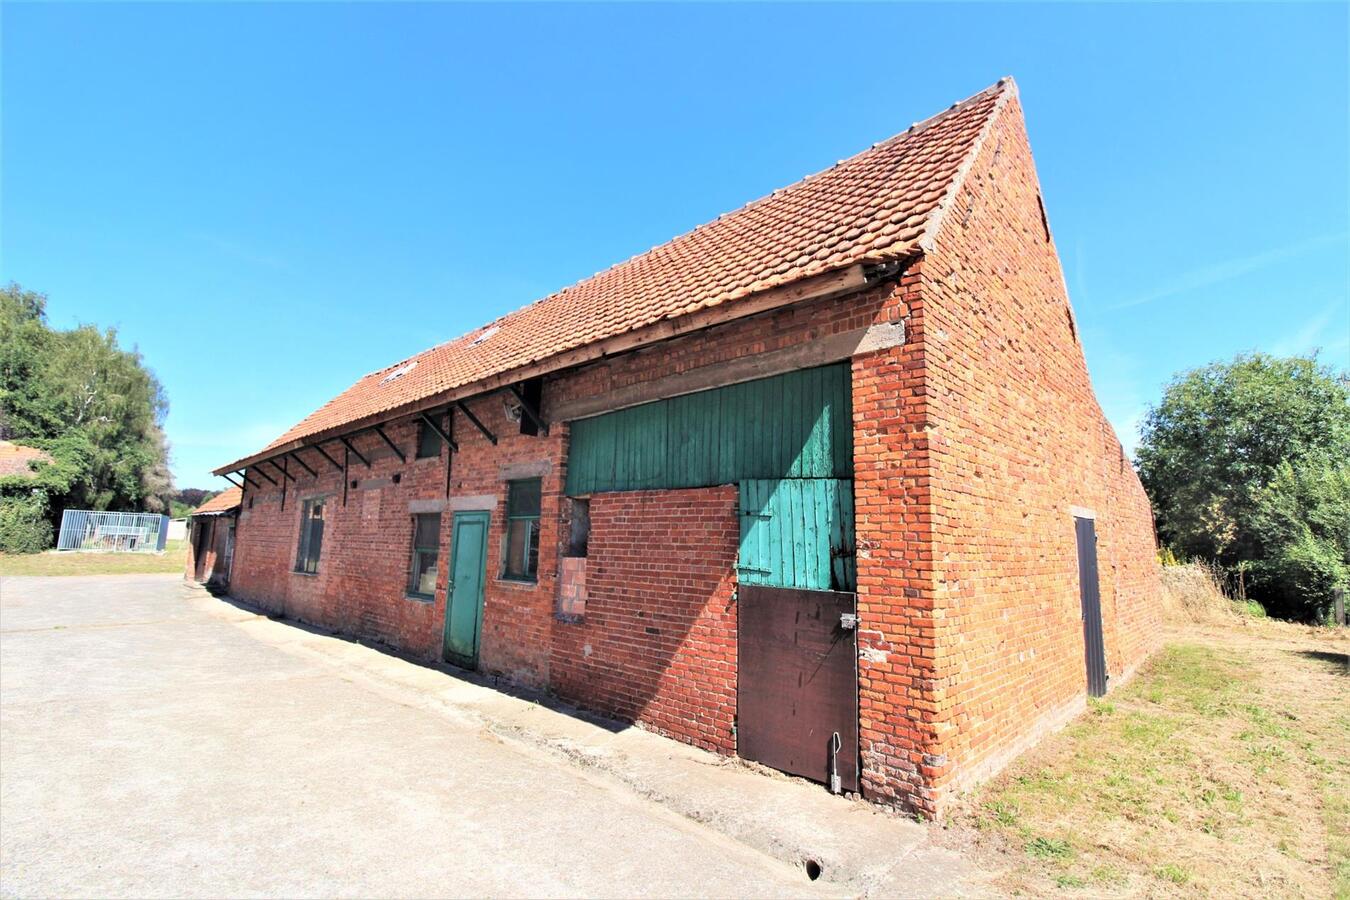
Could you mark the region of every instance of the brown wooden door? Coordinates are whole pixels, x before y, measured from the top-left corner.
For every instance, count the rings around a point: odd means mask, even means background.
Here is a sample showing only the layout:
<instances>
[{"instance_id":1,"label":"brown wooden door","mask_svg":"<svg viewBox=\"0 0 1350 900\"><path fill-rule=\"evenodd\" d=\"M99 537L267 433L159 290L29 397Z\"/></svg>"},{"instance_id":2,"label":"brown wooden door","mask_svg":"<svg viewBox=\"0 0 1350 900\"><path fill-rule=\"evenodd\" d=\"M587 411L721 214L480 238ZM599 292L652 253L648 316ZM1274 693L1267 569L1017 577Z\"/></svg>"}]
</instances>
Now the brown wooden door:
<instances>
[{"instance_id":1,"label":"brown wooden door","mask_svg":"<svg viewBox=\"0 0 1350 900\"><path fill-rule=\"evenodd\" d=\"M742 585L738 586L738 755L783 771L830 785L833 763L842 790L858 791L858 705L856 631L856 595L852 593Z\"/></svg>"},{"instance_id":2,"label":"brown wooden door","mask_svg":"<svg viewBox=\"0 0 1350 900\"><path fill-rule=\"evenodd\" d=\"M211 545L211 539L214 519L197 519L195 524L194 559L194 579L200 583L206 581L209 574L206 569L205 561L207 550Z\"/></svg>"}]
</instances>

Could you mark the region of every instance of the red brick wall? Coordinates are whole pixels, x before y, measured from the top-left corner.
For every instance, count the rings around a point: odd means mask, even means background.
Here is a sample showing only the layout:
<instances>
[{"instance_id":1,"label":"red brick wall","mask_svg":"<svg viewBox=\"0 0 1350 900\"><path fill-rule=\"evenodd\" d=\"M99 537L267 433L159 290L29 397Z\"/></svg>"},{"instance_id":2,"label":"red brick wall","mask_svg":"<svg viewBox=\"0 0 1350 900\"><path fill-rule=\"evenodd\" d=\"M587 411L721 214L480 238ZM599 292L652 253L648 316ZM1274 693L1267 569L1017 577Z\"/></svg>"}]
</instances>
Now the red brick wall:
<instances>
[{"instance_id":1,"label":"red brick wall","mask_svg":"<svg viewBox=\"0 0 1350 900\"><path fill-rule=\"evenodd\" d=\"M281 487L264 482L264 489L248 486L241 508L232 593L261 606L346 633L377 640L423 658L437 659L441 651L448 561L453 512L446 498L446 449L438 459L415 459L416 424L408 418L384 427L408 458L403 464L375 433L359 436L352 442L372 464L368 469L352 456L346 498L344 503L342 474L311 450L302 456L318 475L317 479L291 461L289 470L298 480L287 484L285 508L281 507ZM526 685L545 686L553 606L562 438L555 432L551 437L519 435L517 426L506 420L500 399L485 399L470 406L499 438L495 447L460 414L455 414L454 435L461 449L453 459L450 494L491 510L483 629L480 642L480 669ZM507 479L541 475L541 560L538 584L526 585L499 579ZM445 501L436 593L431 602L406 597L412 546L412 502ZM322 552L316 576L294 573L302 499L318 493L328 496ZM340 444L324 448L341 463ZM264 467L278 482L283 476Z\"/></svg>"},{"instance_id":2,"label":"red brick wall","mask_svg":"<svg viewBox=\"0 0 1350 900\"><path fill-rule=\"evenodd\" d=\"M860 630L860 729L865 795L937 815L956 790L990 771L1081 705L1085 684L1072 505L1096 510L1108 667L1117 682L1157 644L1160 622L1148 502L1092 394L1053 245L1048 241L1020 112L1015 100L1001 113L928 255L895 281L857 294L759 315L588 366L545 381L544 406L877 324L905 322L905 344L857 356L852 361ZM731 598L737 537L734 488L596 495L592 500L586 615L580 623L555 618L567 428L556 424L550 437L520 436L491 397L473 408L501 437L495 448L458 414L451 494L457 504L476 496L493 511L480 668L526 685L547 686L578 702L720 752L733 751L735 619ZM434 603L404 597L412 536L409 503L446 498L445 459L399 463L375 434L356 440L373 464L369 471L354 461L350 476L364 482L342 505L342 475L310 451L317 479L293 466L284 513L277 486L246 491L236 551L234 593L274 609L434 658L440 651L447 563L443 553ZM538 585L498 580L507 479L539 472L544 483ZM319 491L331 496L319 575L294 575L301 497ZM415 428L407 419L386 429L411 457ZM443 511L442 547L449 547L452 509Z\"/></svg>"},{"instance_id":3,"label":"red brick wall","mask_svg":"<svg viewBox=\"0 0 1350 900\"><path fill-rule=\"evenodd\" d=\"M228 574L225 570L226 562L224 556L229 525L235 521L233 515L217 515L190 519L185 574L186 579L195 581L198 558L197 549L201 541L198 534L204 531L206 535L202 555L202 582L223 582Z\"/></svg>"},{"instance_id":4,"label":"red brick wall","mask_svg":"<svg viewBox=\"0 0 1350 900\"><path fill-rule=\"evenodd\" d=\"M713 751L735 753L733 728L736 711L736 614L733 599L739 529L735 486L702 489L605 493L592 497L585 614L582 621L555 623L551 667L553 688L562 696L584 706L630 721L640 721L654 730Z\"/></svg>"},{"instance_id":5,"label":"red brick wall","mask_svg":"<svg viewBox=\"0 0 1350 900\"><path fill-rule=\"evenodd\" d=\"M877 322L905 321L905 343L899 347L855 356L852 365L853 418L859 631L859 726L863 792L870 799L931 812L928 763L938 730L932 671L935 642L932 529L934 515L929 447L931 413L924 369L924 352L928 339L923 307L918 295L922 264L913 264L877 309Z\"/></svg>"},{"instance_id":6,"label":"red brick wall","mask_svg":"<svg viewBox=\"0 0 1350 900\"><path fill-rule=\"evenodd\" d=\"M936 242L918 273L931 504L931 560L921 593L931 591L934 628L923 671L933 723L927 734L924 807L939 809L956 789L992 772L1044 732L1082 707L1086 678L1072 506L1096 511L1100 579L1108 668L1116 683L1156 646L1160 635L1160 606L1151 515L1143 490L1094 396L1057 256L1040 203L1039 186L1018 101L1014 96L994 123L961 191L950 204Z\"/></svg>"}]
</instances>

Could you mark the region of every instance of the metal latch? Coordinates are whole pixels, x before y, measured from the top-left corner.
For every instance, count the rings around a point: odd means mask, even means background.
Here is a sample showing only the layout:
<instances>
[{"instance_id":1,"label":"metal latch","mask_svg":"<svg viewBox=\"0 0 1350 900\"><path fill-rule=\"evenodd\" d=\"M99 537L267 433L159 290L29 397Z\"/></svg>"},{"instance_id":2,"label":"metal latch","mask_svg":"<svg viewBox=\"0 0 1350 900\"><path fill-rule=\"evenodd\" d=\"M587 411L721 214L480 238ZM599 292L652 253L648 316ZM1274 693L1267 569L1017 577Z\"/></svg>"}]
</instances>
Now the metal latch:
<instances>
[{"instance_id":1,"label":"metal latch","mask_svg":"<svg viewBox=\"0 0 1350 900\"><path fill-rule=\"evenodd\" d=\"M837 757L842 745L840 736L838 732L834 732L831 739L830 746L830 791L834 794L838 794L842 793L841 779L838 772Z\"/></svg>"},{"instance_id":2,"label":"metal latch","mask_svg":"<svg viewBox=\"0 0 1350 900\"><path fill-rule=\"evenodd\" d=\"M856 613L843 613L840 617L840 627L846 630L852 630L856 628L858 624L858 618Z\"/></svg>"}]
</instances>

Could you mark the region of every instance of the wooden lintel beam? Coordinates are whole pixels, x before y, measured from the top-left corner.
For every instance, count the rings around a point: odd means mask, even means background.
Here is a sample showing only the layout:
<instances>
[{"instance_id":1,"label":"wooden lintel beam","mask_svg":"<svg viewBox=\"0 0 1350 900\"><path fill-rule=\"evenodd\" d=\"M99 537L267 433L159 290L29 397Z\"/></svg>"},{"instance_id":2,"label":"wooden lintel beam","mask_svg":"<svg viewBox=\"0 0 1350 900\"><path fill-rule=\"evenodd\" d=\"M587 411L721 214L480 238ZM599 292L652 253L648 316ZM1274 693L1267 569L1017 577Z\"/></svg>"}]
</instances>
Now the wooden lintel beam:
<instances>
[{"instance_id":1,"label":"wooden lintel beam","mask_svg":"<svg viewBox=\"0 0 1350 900\"><path fill-rule=\"evenodd\" d=\"M464 401L456 401L457 407L482 434L489 440L491 444L496 445L498 441L497 437L475 416Z\"/></svg>"},{"instance_id":2,"label":"wooden lintel beam","mask_svg":"<svg viewBox=\"0 0 1350 900\"><path fill-rule=\"evenodd\" d=\"M406 463L406 457L404 453L388 436L380 425L376 425L373 430L377 433L398 457L401 463Z\"/></svg>"},{"instance_id":3,"label":"wooden lintel beam","mask_svg":"<svg viewBox=\"0 0 1350 900\"><path fill-rule=\"evenodd\" d=\"M449 446L452 452L458 452L459 448L456 442L430 417L425 413L419 413L419 417L426 427L431 428L436 435Z\"/></svg>"},{"instance_id":4,"label":"wooden lintel beam","mask_svg":"<svg viewBox=\"0 0 1350 900\"><path fill-rule=\"evenodd\" d=\"M370 468L370 463L359 451L355 449L351 442L346 436L338 438L350 454L355 456L368 468Z\"/></svg>"}]
</instances>

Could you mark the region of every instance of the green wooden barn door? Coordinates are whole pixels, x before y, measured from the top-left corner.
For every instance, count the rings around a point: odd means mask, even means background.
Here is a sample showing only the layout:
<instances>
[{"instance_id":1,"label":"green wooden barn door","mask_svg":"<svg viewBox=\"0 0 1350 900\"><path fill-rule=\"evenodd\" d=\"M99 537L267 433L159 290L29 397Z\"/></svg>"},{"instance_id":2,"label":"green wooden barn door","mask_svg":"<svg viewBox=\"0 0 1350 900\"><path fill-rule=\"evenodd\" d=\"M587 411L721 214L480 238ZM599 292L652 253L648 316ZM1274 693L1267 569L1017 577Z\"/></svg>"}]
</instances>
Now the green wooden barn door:
<instances>
[{"instance_id":1,"label":"green wooden barn door","mask_svg":"<svg viewBox=\"0 0 1350 900\"><path fill-rule=\"evenodd\" d=\"M816 590L856 591L852 479L748 479L740 482L740 540L738 580L744 584Z\"/></svg>"}]
</instances>

